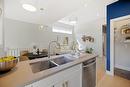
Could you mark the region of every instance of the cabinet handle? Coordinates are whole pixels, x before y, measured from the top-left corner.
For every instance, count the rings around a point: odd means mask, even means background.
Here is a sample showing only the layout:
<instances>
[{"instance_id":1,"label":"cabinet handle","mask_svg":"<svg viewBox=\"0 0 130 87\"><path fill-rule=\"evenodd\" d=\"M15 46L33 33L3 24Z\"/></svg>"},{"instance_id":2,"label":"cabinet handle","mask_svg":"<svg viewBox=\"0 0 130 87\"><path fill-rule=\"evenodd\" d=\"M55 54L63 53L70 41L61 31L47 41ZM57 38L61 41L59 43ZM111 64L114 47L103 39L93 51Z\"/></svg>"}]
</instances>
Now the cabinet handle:
<instances>
[{"instance_id":1,"label":"cabinet handle","mask_svg":"<svg viewBox=\"0 0 130 87\"><path fill-rule=\"evenodd\" d=\"M64 84L63 82L62 87L65 87L65 83Z\"/></svg>"},{"instance_id":2,"label":"cabinet handle","mask_svg":"<svg viewBox=\"0 0 130 87\"><path fill-rule=\"evenodd\" d=\"M65 82L65 87L68 87L68 81Z\"/></svg>"}]
</instances>

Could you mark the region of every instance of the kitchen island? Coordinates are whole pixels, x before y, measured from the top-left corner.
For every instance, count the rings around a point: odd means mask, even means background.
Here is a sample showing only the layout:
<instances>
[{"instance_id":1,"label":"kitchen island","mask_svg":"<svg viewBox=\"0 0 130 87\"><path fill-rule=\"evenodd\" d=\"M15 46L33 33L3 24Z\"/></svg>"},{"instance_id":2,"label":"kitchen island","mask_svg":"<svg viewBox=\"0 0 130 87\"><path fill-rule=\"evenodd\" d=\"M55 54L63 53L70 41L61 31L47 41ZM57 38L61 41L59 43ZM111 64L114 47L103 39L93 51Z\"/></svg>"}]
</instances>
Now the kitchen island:
<instances>
[{"instance_id":1,"label":"kitchen island","mask_svg":"<svg viewBox=\"0 0 130 87\"><path fill-rule=\"evenodd\" d=\"M63 55L55 56L53 56L49 59L47 57L45 58L38 59L25 61L21 62L19 62L17 66L10 72L4 75L1 75L0 78L0 87L41 87L45 85L39 86L34 86L36 85L32 83L35 83L40 80L43 80L56 74L64 71L68 69L67 73L68 72L70 71L74 71L74 70L82 67L82 62L89 60L93 58L96 58L97 56L98 55L90 54L81 54L79 58L77 58L73 61L59 66L52 68L48 69L35 73L33 73L31 68L30 63L33 63L41 61L45 61L52 59L54 59ZM52 85L50 86L47 87L57 87L59 86L55 86ZM82 71L83 70L79 69L79 73L82 73ZM66 81L64 82L67 84L69 84ZM62 84L63 86L64 87L64 84ZM32 84L34 85L29 85ZM73 67L75 68L72 68ZM73 69L70 69L71 68Z\"/></svg>"}]
</instances>

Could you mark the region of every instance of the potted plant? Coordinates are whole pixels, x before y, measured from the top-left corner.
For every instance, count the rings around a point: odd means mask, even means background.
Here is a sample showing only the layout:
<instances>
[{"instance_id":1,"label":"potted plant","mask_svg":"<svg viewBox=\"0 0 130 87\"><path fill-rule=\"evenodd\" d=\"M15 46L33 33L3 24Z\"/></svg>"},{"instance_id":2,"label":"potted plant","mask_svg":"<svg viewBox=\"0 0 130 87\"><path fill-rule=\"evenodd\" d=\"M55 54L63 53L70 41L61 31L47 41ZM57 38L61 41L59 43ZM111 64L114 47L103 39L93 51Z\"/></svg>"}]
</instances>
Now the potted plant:
<instances>
[{"instance_id":1,"label":"potted plant","mask_svg":"<svg viewBox=\"0 0 130 87\"><path fill-rule=\"evenodd\" d=\"M93 48L86 48L85 52L91 54L93 53Z\"/></svg>"}]
</instances>

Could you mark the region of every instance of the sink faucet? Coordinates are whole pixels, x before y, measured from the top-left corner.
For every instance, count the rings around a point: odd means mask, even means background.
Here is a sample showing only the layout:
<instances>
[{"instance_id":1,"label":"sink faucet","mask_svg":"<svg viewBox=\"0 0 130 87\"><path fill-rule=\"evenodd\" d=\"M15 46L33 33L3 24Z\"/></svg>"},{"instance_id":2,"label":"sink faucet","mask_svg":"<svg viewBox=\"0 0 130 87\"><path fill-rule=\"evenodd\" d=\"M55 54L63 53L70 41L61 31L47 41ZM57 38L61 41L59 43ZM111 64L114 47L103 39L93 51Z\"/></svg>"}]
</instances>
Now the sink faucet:
<instances>
[{"instance_id":1,"label":"sink faucet","mask_svg":"<svg viewBox=\"0 0 130 87\"><path fill-rule=\"evenodd\" d=\"M58 45L60 50L60 43L59 43L56 41L51 41L49 44L48 53L48 57L49 59L51 55L50 50L51 52L51 45L52 43L56 43L57 45L57 47Z\"/></svg>"}]
</instances>

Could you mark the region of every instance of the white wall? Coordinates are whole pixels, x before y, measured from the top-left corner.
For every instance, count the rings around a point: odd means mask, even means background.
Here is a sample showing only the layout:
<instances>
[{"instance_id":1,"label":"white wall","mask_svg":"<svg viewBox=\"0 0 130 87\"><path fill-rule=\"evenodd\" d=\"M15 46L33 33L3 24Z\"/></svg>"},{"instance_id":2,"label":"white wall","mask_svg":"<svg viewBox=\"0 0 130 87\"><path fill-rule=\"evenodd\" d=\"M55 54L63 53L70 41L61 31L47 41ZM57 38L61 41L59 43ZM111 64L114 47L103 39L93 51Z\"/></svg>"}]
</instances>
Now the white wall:
<instances>
[{"instance_id":1,"label":"white wall","mask_svg":"<svg viewBox=\"0 0 130 87\"><path fill-rule=\"evenodd\" d=\"M2 10L2 14L0 14L0 45L4 44L3 43L3 2L2 1L4 0L0 0L0 7Z\"/></svg>"},{"instance_id":2,"label":"white wall","mask_svg":"<svg viewBox=\"0 0 130 87\"><path fill-rule=\"evenodd\" d=\"M124 25L128 23L130 23L130 19L126 20L115 22L114 27L117 29L115 33L115 67L126 70L130 71L130 43L126 44L124 42L126 36L130 36L130 35L123 35L119 32L122 32L120 30L122 25Z\"/></svg>"},{"instance_id":3,"label":"white wall","mask_svg":"<svg viewBox=\"0 0 130 87\"><path fill-rule=\"evenodd\" d=\"M4 21L5 25L4 23L5 27L4 25L5 31L5 47L13 48L17 48L17 47L21 48L25 47L26 48L31 46L31 43L36 43L37 41L37 34L38 36L37 32L38 34L37 28L38 30L38 25L29 23L22 22L8 19L5 19Z\"/></svg>"},{"instance_id":4,"label":"white wall","mask_svg":"<svg viewBox=\"0 0 130 87\"><path fill-rule=\"evenodd\" d=\"M2 14L0 16L0 56L3 56L4 55L3 48L4 47L3 42L4 42L3 39L4 38L3 35L3 29L4 31L3 26L3 10L4 12L3 7L3 2L4 4L3 0L0 0L0 7L2 10Z\"/></svg>"},{"instance_id":5,"label":"white wall","mask_svg":"<svg viewBox=\"0 0 130 87\"><path fill-rule=\"evenodd\" d=\"M32 47L33 44L36 44L38 47L43 48L48 48L48 45L50 41L52 41L57 40L57 36L66 36L70 37L70 39L72 39L72 35L66 34L56 33L52 32L52 28L50 27L49 27L46 29L41 30L39 29L39 25L37 24L33 24L20 21L13 20L11 19L5 18L4 22L5 24L5 47L10 48L28 48ZM71 40L69 40L71 41L73 40Z\"/></svg>"},{"instance_id":6,"label":"white wall","mask_svg":"<svg viewBox=\"0 0 130 87\"><path fill-rule=\"evenodd\" d=\"M81 49L85 49L87 47L92 47L94 49L94 53L99 54L97 55L102 56L102 25L106 24L105 21L105 19L96 19L98 20L94 20L89 22L82 22L78 23L78 24L75 31L76 32L76 36L79 43L80 43L80 47ZM95 38L95 39L94 43L92 43L86 42L88 43L83 42L81 38L82 36L83 35L88 35L89 37L89 35Z\"/></svg>"}]
</instances>

